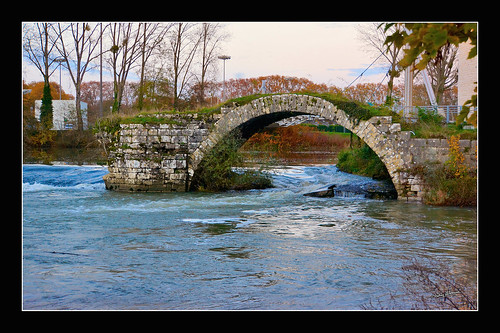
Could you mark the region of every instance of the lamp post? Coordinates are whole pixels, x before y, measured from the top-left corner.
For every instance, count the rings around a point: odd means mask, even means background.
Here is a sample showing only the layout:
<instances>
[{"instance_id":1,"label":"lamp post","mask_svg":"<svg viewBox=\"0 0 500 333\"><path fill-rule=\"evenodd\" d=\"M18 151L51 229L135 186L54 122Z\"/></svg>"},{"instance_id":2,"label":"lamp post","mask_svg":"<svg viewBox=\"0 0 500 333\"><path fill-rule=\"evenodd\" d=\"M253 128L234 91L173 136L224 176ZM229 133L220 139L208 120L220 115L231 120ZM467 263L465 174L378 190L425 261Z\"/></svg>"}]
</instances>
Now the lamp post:
<instances>
[{"instance_id":1,"label":"lamp post","mask_svg":"<svg viewBox=\"0 0 500 333\"><path fill-rule=\"evenodd\" d=\"M225 100L225 61L231 59L231 57L227 55L222 55L217 57L222 60L223 60L224 64L223 65L223 94L222 98L224 102Z\"/></svg>"},{"instance_id":2,"label":"lamp post","mask_svg":"<svg viewBox=\"0 0 500 333\"><path fill-rule=\"evenodd\" d=\"M61 63L65 61L63 57L59 57L59 58L54 59L54 61L59 63L59 70L60 74L59 76L60 82L59 84L60 96L59 100L62 100L62 94L61 77Z\"/></svg>"}]
</instances>

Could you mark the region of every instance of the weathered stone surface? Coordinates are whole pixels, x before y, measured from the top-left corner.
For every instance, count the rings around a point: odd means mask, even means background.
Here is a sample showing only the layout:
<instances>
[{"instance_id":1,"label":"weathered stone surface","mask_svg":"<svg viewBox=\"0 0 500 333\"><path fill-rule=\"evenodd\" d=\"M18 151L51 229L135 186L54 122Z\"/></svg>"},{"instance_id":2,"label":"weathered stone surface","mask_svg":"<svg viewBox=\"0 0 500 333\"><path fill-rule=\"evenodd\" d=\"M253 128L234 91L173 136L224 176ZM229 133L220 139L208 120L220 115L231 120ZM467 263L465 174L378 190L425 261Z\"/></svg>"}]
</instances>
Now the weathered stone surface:
<instances>
[{"instance_id":1,"label":"weathered stone surface","mask_svg":"<svg viewBox=\"0 0 500 333\"><path fill-rule=\"evenodd\" d=\"M166 115L169 119L174 121L173 123L149 124L120 124L120 130L116 135L115 140L108 138L109 143L108 168L110 173L103 178L107 189L118 191L147 191L151 192L184 191L188 188L188 163L189 157L208 136L209 132L207 127L212 119L198 119L197 115L184 115L180 116ZM101 133L101 137L106 135Z\"/></svg>"},{"instance_id":2,"label":"weathered stone surface","mask_svg":"<svg viewBox=\"0 0 500 333\"><path fill-rule=\"evenodd\" d=\"M113 136L108 133L99 133L97 138L108 143L108 154L109 174L104 177L106 188L121 191L184 191L189 189L190 181L203 157L227 134L236 128L244 126L254 131L274 121L295 115L304 114L318 115L343 126L354 133L370 146L385 164L397 191L399 200L421 200L425 186L419 177L403 172L415 165L431 161L445 162L448 157L449 143L444 139L423 139L413 138L410 131L401 131L401 124L393 124L391 116L377 116L365 121L358 121L331 103L320 98L306 95L283 94L263 97L252 101L246 105L223 108L222 113L206 117L193 114L169 114L156 116L165 118L165 123L137 124L120 124L120 131ZM476 165L477 142L469 140L459 140L467 165Z\"/></svg>"}]
</instances>

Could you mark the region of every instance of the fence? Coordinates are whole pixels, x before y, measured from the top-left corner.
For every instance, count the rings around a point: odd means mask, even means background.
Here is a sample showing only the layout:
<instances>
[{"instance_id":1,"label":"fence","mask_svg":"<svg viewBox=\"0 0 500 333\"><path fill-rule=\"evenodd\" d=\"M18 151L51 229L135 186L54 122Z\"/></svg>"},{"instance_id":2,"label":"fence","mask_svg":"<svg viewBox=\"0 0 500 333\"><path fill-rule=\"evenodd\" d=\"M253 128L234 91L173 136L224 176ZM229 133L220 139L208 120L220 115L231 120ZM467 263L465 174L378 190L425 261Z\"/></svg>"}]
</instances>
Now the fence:
<instances>
[{"instance_id":1,"label":"fence","mask_svg":"<svg viewBox=\"0 0 500 333\"><path fill-rule=\"evenodd\" d=\"M438 106L416 106L408 107L400 106L394 108L394 111L399 113L403 110L402 114L407 118L412 119L416 121L418 118L418 110L421 109L429 111L436 111L439 115L443 116L447 123L454 123L458 115L461 111L463 106L459 105L440 105ZM470 113L478 109L470 107Z\"/></svg>"}]
</instances>

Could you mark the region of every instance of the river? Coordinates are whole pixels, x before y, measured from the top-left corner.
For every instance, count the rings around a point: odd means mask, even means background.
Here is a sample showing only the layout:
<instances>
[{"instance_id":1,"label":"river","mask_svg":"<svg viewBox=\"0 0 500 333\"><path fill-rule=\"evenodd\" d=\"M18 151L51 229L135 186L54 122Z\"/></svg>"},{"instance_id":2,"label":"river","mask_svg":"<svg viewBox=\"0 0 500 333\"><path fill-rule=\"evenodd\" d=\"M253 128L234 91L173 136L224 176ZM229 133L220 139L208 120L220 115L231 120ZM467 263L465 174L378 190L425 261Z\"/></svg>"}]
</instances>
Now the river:
<instances>
[{"instance_id":1,"label":"river","mask_svg":"<svg viewBox=\"0 0 500 333\"><path fill-rule=\"evenodd\" d=\"M191 310L358 310L368 302L383 301L401 289L401 267L411 258L441 258L463 274L474 275L477 246L477 229L476 210L467 208L435 207L392 200L371 200L359 196L326 198L307 197L302 195L332 184L349 184L373 181L368 178L339 172L334 165L278 167L270 170L276 188L238 192L214 193L122 193L106 191L102 179L108 168L99 166L54 166L25 164L23 168L22 283L23 309L132 310ZM412 306L403 302L403 308Z\"/></svg>"}]
</instances>

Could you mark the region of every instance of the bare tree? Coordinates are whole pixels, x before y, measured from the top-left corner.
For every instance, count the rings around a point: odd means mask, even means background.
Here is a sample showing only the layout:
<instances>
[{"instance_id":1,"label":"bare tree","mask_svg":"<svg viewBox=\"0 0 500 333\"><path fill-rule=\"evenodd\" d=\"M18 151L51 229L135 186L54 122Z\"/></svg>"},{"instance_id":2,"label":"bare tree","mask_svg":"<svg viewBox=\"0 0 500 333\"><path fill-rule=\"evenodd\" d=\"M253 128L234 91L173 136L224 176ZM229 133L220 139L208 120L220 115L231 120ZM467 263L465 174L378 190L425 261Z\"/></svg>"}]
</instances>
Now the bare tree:
<instances>
[{"instance_id":1,"label":"bare tree","mask_svg":"<svg viewBox=\"0 0 500 333\"><path fill-rule=\"evenodd\" d=\"M475 271L467 273L460 273L451 269L450 265L441 259L431 258L409 258L407 264L401 267L401 273L397 273L403 280L401 292L389 292L390 297L383 299L378 298L376 304L370 299L368 303L361 305L361 309L370 310L397 309L411 308L417 310L476 310L478 306L477 295L477 282L475 277L471 273L477 276L477 261L474 259L467 260L467 265Z\"/></svg>"},{"instance_id":2,"label":"bare tree","mask_svg":"<svg viewBox=\"0 0 500 333\"><path fill-rule=\"evenodd\" d=\"M26 25L23 37L23 47L24 55L41 73L44 79L45 85L49 85L49 78L58 66L51 68L56 58L53 53L55 43L50 39L49 35L52 23L33 23L32 27Z\"/></svg>"},{"instance_id":3,"label":"bare tree","mask_svg":"<svg viewBox=\"0 0 500 333\"><path fill-rule=\"evenodd\" d=\"M173 105L174 109L179 109L179 98L182 94L188 83L192 77L191 66L198 47L199 46L200 36L194 33L195 23L176 23L169 35L169 44L167 51L172 60L172 75L174 99Z\"/></svg>"},{"instance_id":4,"label":"bare tree","mask_svg":"<svg viewBox=\"0 0 500 333\"><path fill-rule=\"evenodd\" d=\"M427 66L428 73L431 79L431 83L438 105L442 101L444 92L454 86L458 81L458 69L455 60L457 55L458 47L448 43L438 51L438 56L430 61Z\"/></svg>"},{"instance_id":5,"label":"bare tree","mask_svg":"<svg viewBox=\"0 0 500 333\"><path fill-rule=\"evenodd\" d=\"M53 126L53 112L51 91L49 81L50 77L57 67L57 66L52 67L56 57L52 54L56 43L50 38L51 24L47 23L35 23L31 26L27 25L24 26L23 45L24 56L40 71L44 79L44 86L42 100L42 104L40 110L40 122L43 129L51 129Z\"/></svg>"},{"instance_id":6,"label":"bare tree","mask_svg":"<svg viewBox=\"0 0 500 333\"><path fill-rule=\"evenodd\" d=\"M205 92L207 75L211 66L218 60L216 55L222 41L227 38L227 34L225 34L221 31L222 27L219 23L202 23L200 30L200 41L201 63L201 73L196 76L199 88L198 93L198 102L203 106L205 103Z\"/></svg>"},{"instance_id":7,"label":"bare tree","mask_svg":"<svg viewBox=\"0 0 500 333\"><path fill-rule=\"evenodd\" d=\"M409 264L402 267L404 282L407 294L412 296L415 301L414 308L419 309L444 309L467 310L477 310L477 283L462 277L455 277L448 266L441 261L429 259L428 261L422 260L412 259Z\"/></svg>"},{"instance_id":8,"label":"bare tree","mask_svg":"<svg viewBox=\"0 0 500 333\"><path fill-rule=\"evenodd\" d=\"M145 73L146 65L151 56L157 51L160 44L163 40L166 34L173 24L171 23L143 23L142 28L142 32L140 44L140 80L138 90L138 96L137 105L139 110L142 110L143 106L143 102L145 90L144 85Z\"/></svg>"},{"instance_id":9,"label":"bare tree","mask_svg":"<svg viewBox=\"0 0 500 333\"><path fill-rule=\"evenodd\" d=\"M112 108L112 113L119 112L120 108L126 81L129 72L141 54L140 51L140 44L141 36L140 31L142 23L136 25L133 23L115 23L110 25L109 31L112 45L110 49L110 54L108 61L113 71L114 83L114 102Z\"/></svg>"},{"instance_id":10,"label":"bare tree","mask_svg":"<svg viewBox=\"0 0 500 333\"><path fill-rule=\"evenodd\" d=\"M394 33L396 29L400 28L396 25L394 25L384 32L384 26L379 23L369 23L371 25L359 27L358 30L361 40L378 55L382 53L389 66L388 72L389 76L387 98L387 102L391 103L394 84L394 79L400 76L400 68L398 68L398 63L402 55L401 52L401 48L396 46L394 42L388 47L384 45L387 35Z\"/></svg>"},{"instance_id":11,"label":"bare tree","mask_svg":"<svg viewBox=\"0 0 500 333\"><path fill-rule=\"evenodd\" d=\"M95 24L93 28L87 23L71 23L63 28L59 22L56 26L52 26L55 33L54 42L60 56L64 58L65 64L74 85L76 94L75 99L75 106L77 118L77 127L79 131L83 131L83 125L80 102L81 100L81 86L85 73L93 66L91 62L99 56L99 52L95 52L101 37L99 25Z\"/></svg>"}]
</instances>

